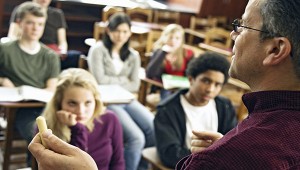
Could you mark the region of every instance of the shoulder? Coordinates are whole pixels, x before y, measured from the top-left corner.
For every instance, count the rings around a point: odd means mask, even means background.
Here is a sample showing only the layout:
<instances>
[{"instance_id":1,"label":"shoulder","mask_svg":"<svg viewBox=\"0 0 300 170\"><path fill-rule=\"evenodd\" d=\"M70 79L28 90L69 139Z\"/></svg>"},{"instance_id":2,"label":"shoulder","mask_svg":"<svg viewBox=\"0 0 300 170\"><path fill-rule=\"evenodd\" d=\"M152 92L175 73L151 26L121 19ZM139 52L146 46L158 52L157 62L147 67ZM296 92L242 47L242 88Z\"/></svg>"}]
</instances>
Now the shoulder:
<instances>
[{"instance_id":1,"label":"shoulder","mask_svg":"<svg viewBox=\"0 0 300 170\"><path fill-rule=\"evenodd\" d=\"M185 94L188 90L189 89L183 89L181 90L180 90L169 96L164 100L159 103L157 107L158 109L165 108L174 108L175 105L176 109L180 104L181 106L180 102L180 98L181 94Z\"/></svg>"},{"instance_id":2,"label":"shoulder","mask_svg":"<svg viewBox=\"0 0 300 170\"><path fill-rule=\"evenodd\" d=\"M13 45L17 44L17 41L8 41L10 42L0 43L0 47L4 49L5 49L5 47L15 46Z\"/></svg>"},{"instance_id":3,"label":"shoulder","mask_svg":"<svg viewBox=\"0 0 300 170\"><path fill-rule=\"evenodd\" d=\"M92 51L95 50L104 51L108 51L108 50L103 43L103 42L100 41L91 46L90 50Z\"/></svg>"},{"instance_id":4,"label":"shoulder","mask_svg":"<svg viewBox=\"0 0 300 170\"><path fill-rule=\"evenodd\" d=\"M194 51L190 49L186 48L184 48L185 50L185 56L188 60L192 58L194 55Z\"/></svg>"},{"instance_id":5,"label":"shoulder","mask_svg":"<svg viewBox=\"0 0 300 170\"><path fill-rule=\"evenodd\" d=\"M41 43L41 52L46 55L43 56L48 57L55 57L59 58L58 54L53 50L45 45Z\"/></svg>"},{"instance_id":6,"label":"shoulder","mask_svg":"<svg viewBox=\"0 0 300 170\"><path fill-rule=\"evenodd\" d=\"M231 104L231 102L228 98L221 96L217 96L215 99L216 103L229 104Z\"/></svg>"},{"instance_id":7,"label":"shoulder","mask_svg":"<svg viewBox=\"0 0 300 170\"><path fill-rule=\"evenodd\" d=\"M11 41L4 43L0 43L0 50L1 48L0 52L2 53L5 52L10 53L14 51L18 48L17 40L13 41Z\"/></svg>"},{"instance_id":8,"label":"shoulder","mask_svg":"<svg viewBox=\"0 0 300 170\"><path fill-rule=\"evenodd\" d=\"M113 111L109 110L105 110L103 114L101 116L101 120L105 121L104 122L108 121L115 122L119 122L118 118L117 117Z\"/></svg>"},{"instance_id":9,"label":"shoulder","mask_svg":"<svg viewBox=\"0 0 300 170\"><path fill-rule=\"evenodd\" d=\"M130 47L130 49L129 47L130 55L134 56L135 57L139 57L139 52L134 49Z\"/></svg>"}]
</instances>

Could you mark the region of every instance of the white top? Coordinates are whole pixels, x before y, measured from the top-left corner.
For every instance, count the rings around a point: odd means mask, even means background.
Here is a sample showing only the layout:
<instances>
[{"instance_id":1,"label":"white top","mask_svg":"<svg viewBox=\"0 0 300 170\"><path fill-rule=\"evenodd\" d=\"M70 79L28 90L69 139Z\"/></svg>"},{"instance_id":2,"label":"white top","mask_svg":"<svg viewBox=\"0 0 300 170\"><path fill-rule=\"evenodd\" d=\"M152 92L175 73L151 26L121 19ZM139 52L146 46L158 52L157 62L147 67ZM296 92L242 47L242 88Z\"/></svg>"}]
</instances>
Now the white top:
<instances>
[{"instance_id":1,"label":"white top","mask_svg":"<svg viewBox=\"0 0 300 170\"><path fill-rule=\"evenodd\" d=\"M180 97L180 101L183 107L184 113L185 111L186 123L186 137L185 141L187 148L191 148L191 144L192 130L201 131L208 131L217 132L218 128L218 117L216 108L216 104L214 99L210 100L208 104L204 106L194 106L189 103L185 98L183 94Z\"/></svg>"},{"instance_id":2,"label":"white top","mask_svg":"<svg viewBox=\"0 0 300 170\"><path fill-rule=\"evenodd\" d=\"M124 63L121 59L119 54L117 53L112 53L112 61L117 75L119 75L121 71L123 68Z\"/></svg>"}]
</instances>

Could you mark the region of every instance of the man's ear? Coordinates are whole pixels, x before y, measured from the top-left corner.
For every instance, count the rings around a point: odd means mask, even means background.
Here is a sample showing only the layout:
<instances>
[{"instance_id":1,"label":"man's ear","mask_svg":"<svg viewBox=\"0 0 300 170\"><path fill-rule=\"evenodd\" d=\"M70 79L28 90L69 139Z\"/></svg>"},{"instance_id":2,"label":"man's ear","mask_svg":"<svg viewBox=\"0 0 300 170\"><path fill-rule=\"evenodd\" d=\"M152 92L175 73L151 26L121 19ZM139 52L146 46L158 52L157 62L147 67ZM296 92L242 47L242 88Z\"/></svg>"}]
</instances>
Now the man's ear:
<instances>
[{"instance_id":1,"label":"man's ear","mask_svg":"<svg viewBox=\"0 0 300 170\"><path fill-rule=\"evenodd\" d=\"M267 57L263 60L263 64L266 65L275 65L281 62L290 56L291 50L291 44L289 40L287 38L283 37L276 37L268 41L267 48L266 54L267 52Z\"/></svg>"},{"instance_id":2,"label":"man's ear","mask_svg":"<svg viewBox=\"0 0 300 170\"><path fill-rule=\"evenodd\" d=\"M188 76L188 79L190 83L191 86L193 82L193 80L194 80L192 76Z\"/></svg>"}]
</instances>

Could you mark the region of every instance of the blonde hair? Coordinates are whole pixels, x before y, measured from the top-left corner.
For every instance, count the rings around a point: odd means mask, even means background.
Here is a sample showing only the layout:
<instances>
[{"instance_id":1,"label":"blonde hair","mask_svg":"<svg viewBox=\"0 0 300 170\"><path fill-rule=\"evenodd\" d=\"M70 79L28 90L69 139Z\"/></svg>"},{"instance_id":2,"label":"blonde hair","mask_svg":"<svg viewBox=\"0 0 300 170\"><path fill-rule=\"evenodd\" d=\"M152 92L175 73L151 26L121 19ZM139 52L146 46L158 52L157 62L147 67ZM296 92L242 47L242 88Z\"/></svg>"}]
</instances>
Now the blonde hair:
<instances>
[{"instance_id":1,"label":"blonde hair","mask_svg":"<svg viewBox=\"0 0 300 170\"><path fill-rule=\"evenodd\" d=\"M182 40L181 45L173 54L174 55L178 56L177 57L176 61L174 62L172 66L176 69L180 69L183 63L184 59L184 51L183 44L185 43L184 36L185 33L183 27L177 24L168 24L164 29L161 36L160 37L154 44L153 48L154 50L161 49L167 42L171 37L174 33L179 32L180 32L182 36Z\"/></svg>"},{"instance_id":2,"label":"blonde hair","mask_svg":"<svg viewBox=\"0 0 300 170\"><path fill-rule=\"evenodd\" d=\"M89 131L92 131L94 127L94 119L98 119L104 112L104 107L102 101L101 103L100 94L98 90L98 85L95 79L88 71L78 68L72 68L63 71L58 78L58 83L53 98L47 104L43 114L47 122L49 129L52 129L53 134L54 134L64 141L69 142L71 137L71 132L69 127L59 121L58 120L56 112L62 109L61 108L64 93L68 88L73 87L81 87L91 91L94 96L96 105L95 108L94 113L91 119L86 123L86 127L87 127Z\"/></svg>"}]
</instances>

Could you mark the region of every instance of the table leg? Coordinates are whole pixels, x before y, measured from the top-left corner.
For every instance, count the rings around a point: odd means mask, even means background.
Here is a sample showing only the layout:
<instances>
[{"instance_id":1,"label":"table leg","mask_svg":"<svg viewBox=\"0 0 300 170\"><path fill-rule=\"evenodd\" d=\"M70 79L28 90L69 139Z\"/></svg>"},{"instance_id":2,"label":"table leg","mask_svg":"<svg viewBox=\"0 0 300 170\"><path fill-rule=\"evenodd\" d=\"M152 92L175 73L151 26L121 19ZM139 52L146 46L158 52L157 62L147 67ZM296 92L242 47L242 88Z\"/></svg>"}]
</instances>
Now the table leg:
<instances>
[{"instance_id":1,"label":"table leg","mask_svg":"<svg viewBox=\"0 0 300 170\"><path fill-rule=\"evenodd\" d=\"M12 143L14 134L14 130L15 114L17 109L15 108L7 108L6 113L7 122L7 126L5 136L5 142L4 147L5 145L4 154L4 159L3 166L3 170L7 170L9 167L10 157L12 150Z\"/></svg>"}]
</instances>

